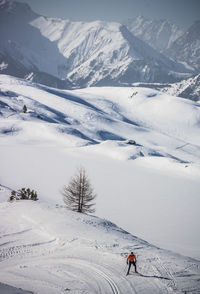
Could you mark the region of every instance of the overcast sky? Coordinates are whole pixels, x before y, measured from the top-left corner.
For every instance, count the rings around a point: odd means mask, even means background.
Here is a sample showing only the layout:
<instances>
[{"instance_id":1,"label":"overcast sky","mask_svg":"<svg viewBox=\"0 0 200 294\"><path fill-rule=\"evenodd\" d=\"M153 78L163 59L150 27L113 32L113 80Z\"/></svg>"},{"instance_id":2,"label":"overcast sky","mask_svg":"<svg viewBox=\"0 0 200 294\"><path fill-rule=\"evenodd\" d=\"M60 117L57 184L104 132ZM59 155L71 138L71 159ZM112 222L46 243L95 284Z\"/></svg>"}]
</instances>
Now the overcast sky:
<instances>
[{"instance_id":1,"label":"overcast sky","mask_svg":"<svg viewBox=\"0 0 200 294\"><path fill-rule=\"evenodd\" d=\"M59 17L76 21L85 21L102 20L121 21L141 15L148 18L159 19L168 19L184 27L188 27L196 20L200 20L200 0L17 0L19 1L28 3L35 12L46 16Z\"/></svg>"}]
</instances>

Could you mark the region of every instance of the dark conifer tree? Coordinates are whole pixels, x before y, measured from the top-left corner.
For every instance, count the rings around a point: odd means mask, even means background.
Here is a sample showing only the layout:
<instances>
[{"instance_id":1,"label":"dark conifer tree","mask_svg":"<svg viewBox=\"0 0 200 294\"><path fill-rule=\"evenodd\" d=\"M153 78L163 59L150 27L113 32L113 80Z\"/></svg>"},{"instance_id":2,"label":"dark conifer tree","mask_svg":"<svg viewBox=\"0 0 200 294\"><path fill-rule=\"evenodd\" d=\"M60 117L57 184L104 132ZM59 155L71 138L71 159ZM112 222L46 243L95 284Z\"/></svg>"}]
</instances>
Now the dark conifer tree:
<instances>
[{"instance_id":1,"label":"dark conifer tree","mask_svg":"<svg viewBox=\"0 0 200 294\"><path fill-rule=\"evenodd\" d=\"M27 113L27 108L25 104L23 107L23 113Z\"/></svg>"}]
</instances>

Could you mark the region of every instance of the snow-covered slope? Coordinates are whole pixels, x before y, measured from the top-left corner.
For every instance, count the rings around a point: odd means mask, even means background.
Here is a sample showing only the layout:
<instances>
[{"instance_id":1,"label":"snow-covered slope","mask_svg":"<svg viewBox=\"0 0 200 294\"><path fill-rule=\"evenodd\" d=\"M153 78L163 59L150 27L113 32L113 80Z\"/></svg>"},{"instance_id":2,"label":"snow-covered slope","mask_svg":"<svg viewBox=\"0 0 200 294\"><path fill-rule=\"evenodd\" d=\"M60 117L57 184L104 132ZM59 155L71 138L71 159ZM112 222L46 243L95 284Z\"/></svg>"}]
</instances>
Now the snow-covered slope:
<instances>
[{"instance_id":1,"label":"snow-covered slope","mask_svg":"<svg viewBox=\"0 0 200 294\"><path fill-rule=\"evenodd\" d=\"M176 83L167 84L157 83L135 83L131 86L137 87L141 87L153 89L160 91L173 96L180 97L188 99L195 101L199 101L200 99L200 75L198 74L188 78Z\"/></svg>"},{"instance_id":2,"label":"snow-covered slope","mask_svg":"<svg viewBox=\"0 0 200 294\"><path fill-rule=\"evenodd\" d=\"M200 20L196 21L190 28L185 31L174 24L167 20L157 20L147 19L139 15L137 18L130 20L126 21L125 24L132 33L139 38L146 42L155 49L161 52L170 58L171 58L184 64L189 68L194 69L198 74L200 67L199 53L200 43Z\"/></svg>"},{"instance_id":3,"label":"snow-covered slope","mask_svg":"<svg viewBox=\"0 0 200 294\"><path fill-rule=\"evenodd\" d=\"M33 80L37 82L58 87L68 87L72 85L67 80L63 81L59 78L64 77L60 72L60 70L65 62L65 58L60 54L58 49L54 43L43 37L37 29L30 25L31 21L39 16L31 10L27 4L17 2L9 0L8 1L0 0L0 28L1 26L0 35L0 72L3 73Z\"/></svg>"},{"instance_id":4,"label":"snow-covered slope","mask_svg":"<svg viewBox=\"0 0 200 294\"><path fill-rule=\"evenodd\" d=\"M158 248L142 240L135 237L119 228L112 223L96 217L78 214L68 211L62 206L56 206L40 202L23 201L18 203L0 203L0 235L1 239L0 256L1 281L0 286L1 293L21 294L34 293L40 294L75 293L111 293L115 294L144 293L154 294L163 293L181 293L188 292L197 294L200 290L199 279L200 269L200 262L190 258L186 258ZM135 274L132 270L130 275L126 277L126 256L132 250L137 256L137 265L139 274Z\"/></svg>"},{"instance_id":5,"label":"snow-covered slope","mask_svg":"<svg viewBox=\"0 0 200 294\"><path fill-rule=\"evenodd\" d=\"M64 81L69 79L76 87L84 87L90 85L98 85L100 86L129 84L137 81L150 82L171 82L181 80L182 78L190 76L191 72L181 64L177 63L162 55L156 51L144 42L131 34L126 27L118 23L97 21L87 23L79 22L73 22L66 20L43 17L33 13L30 16L26 14L27 6L20 5L20 15L16 7L18 6L13 4L9 7L1 5L1 37L0 56L1 72L21 77L28 76L32 73L31 78L36 81L50 85L50 81L48 81L48 74L53 79L56 86L64 86ZM62 81L60 85L56 78ZM69 82L65 87L70 86ZM14 13L15 17L11 18Z\"/></svg>"},{"instance_id":6,"label":"snow-covered slope","mask_svg":"<svg viewBox=\"0 0 200 294\"><path fill-rule=\"evenodd\" d=\"M177 96L189 99L196 101L199 101L200 99L200 74L197 75L177 83L167 85L166 87L161 88L161 92L162 91L170 95Z\"/></svg>"},{"instance_id":7,"label":"snow-covered slope","mask_svg":"<svg viewBox=\"0 0 200 294\"><path fill-rule=\"evenodd\" d=\"M130 19L128 20L124 23L133 34L134 35L146 42L152 47L155 49L159 51L164 51L178 38L184 34L184 30L180 28L176 25L172 23L167 20L156 20L148 19L142 16L139 16L134 19Z\"/></svg>"},{"instance_id":8,"label":"snow-covered slope","mask_svg":"<svg viewBox=\"0 0 200 294\"><path fill-rule=\"evenodd\" d=\"M127 158L132 158L152 154L159 156L173 157L180 161L197 161L199 153L189 153L183 148L177 148L185 143L193 148L199 144L199 125L200 119L199 106L189 101L165 95L153 90L138 88L90 88L82 90L66 91L58 90L43 86L39 86L17 79L7 76L1 75L0 83L1 91L1 113L3 126L1 129L1 134L11 134L14 132L20 138L28 140L38 134L38 129L46 129L48 138L54 140L54 135L64 142L69 136L71 144L76 144L76 140L80 145L97 144L109 140L116 141L116 145L120 148L127 150ZM134 139L139 145L130 147L125 140ZM24 103L28 108L28 113L23 115L22 110ZM170 135L172 144L169 148L165 143ZM28 130L31 125L33 129L33 133L28 134ZM152 132L156 134L153 143L151 141ZM186 120L181 120L183 112ZM28 137L23 135L27 133ZM36 126L37 132L34 131Z\"/></svg>"},{"instance_id":9,"label":"snow-covered slope","mask_svg":"<svg viewBox=\"0 0 200 294\"><path fill-rule=\"evenodd\" d=\"M200 67L200 20L198 20L181 36L176 40L171 45L165 52L166 54L176 60L187 64L195 69L197 73L199 73Z\"/></svg>"},{"instance_id":10,"label":"snow-covered slope","mask_svg":"<svg viewBox=\"0 0 200 294\"><path fill-rule=\"evenodd\" d=\"M155 51L145 43L132 35L125 26L115 23L98 21L89 23L65 21L56 19L49 19L40 17L31 22L32 25L40 30L42 35L53 41L57 42L60 51L67 60L67 72L69 79L79 86L94 85L109 85L123 83L130 83L133 81L169 81L175 78L175 72L183 73L188 71L186 69L168 59Z\"/></svg>"},{"instance_id":11,"label":"snow-covered slope","mask_svg":"<svg viewBox=\"0 0 200 294\"><path fill-rule=\"evenodd\" d=\"M166 95L150 89L136 88L114 88L110 87L92 88L69 91L62 91L2 75L0 79L1 101L0 131L1 135L1 165L5 167L1 184L7 186L13 186L17 189L25 185L24 181L39 190L40 195L45 195L48 189L49 200L52 201L52 191L56 196L55 201L62 202L59 195L59 190L76 167L81 164L88 166L91 171L96 169L93 178L105 198L109 190L110 204L105 208L103 197L100 201L99 214L120 223L125 228L133 232L127 216L132 217L131 207L127 208L125 200L122 215L118 210L122 192L120 187L126 187L126 201L137 201L137 211L134 216L137 225L133 229L142 237L157 242L165 247L175 249L169 243L171 233L168 224L176 222L176 212L170 211L170 222L166 222L165 235L157 239L157 231L162 230L153 219L150 228L146 227L145 222L139 222L140 217L144 212L144 202L149 203L151 197L156 197L158 205L153 209L162 211L162 202L159 197L160 194L173 194L174 201L180 207L179 190L184 200L183 204L188 202L188 193L193 195L194 206L191 212L193 216L187 223L186 209L182 207L181 212L185 225L193 228L194 232L198 231L198 214L195 209L198 205L197 191L198 191L200 147L199 124L200 119L199 104L187 100ZM182 252L198 257L197 241L192 240L196 233L189 238L194 244L194 250L187 244ZM172 238L180 251L180 240L175 240L190 231L189 229ZM187 179L188 190L184 188L177 180L179 176ZM105 169L107 165L107 171L104 181L108 184L100 183L103 179L101 171ZM115 202L116 209L113 209L112 203L114 195L118 195L119 202ZM140 183L145 179L149 179L148 189ZM21 113L24 103L28 109L28 113ZM147 204L145 212L146 216L150 213ZM112 184L115 177L119 185ZM135 195L132 199L132 191L137 191ZM98 180L94 177L99 173ZM126 210L127 218L123 216ZM45 176L41 182L41 175ZM17 170L20 165L20 174ZM127 166L126 159L130 162ZM42 174L38 173L38 167ZM164 193L162 187L166 187Z\"/></svg>"},{"instance_id":12,"label":"snow-covered slope","mask_svg":"<svg viewBox=\"0 0 200 294\"><path fill-rule=\"evenodd\" d=\"M1 293L55 293L169 293L199 292L199 263L200 251L199 212L200 142L199 129L200 115L199 104L180 98L176 98L150 89L109 87L80 89L71 91L59 90L7 76L0 75L0 132L1 144L0 149L1 175L0 198L0 267L1 271L0 286ZM80 165L84 166L98 195L96 204L97 214L105 219L73 213L65 209L60 191ZM21 189L24 185L38 191L39 201L35 202L30 201L13 203L7 202L11 189ZM138 257L138 276L133 273L126 278L126 256L132 249ZM194 258L186 257L158 248L164 247ZM112 220L134 235L129 234L106 220ZM27 113L22 113L22 109L25 104L28 109ZM140 239L155 243L157 247Z\"/></svg>"}]
</instances>

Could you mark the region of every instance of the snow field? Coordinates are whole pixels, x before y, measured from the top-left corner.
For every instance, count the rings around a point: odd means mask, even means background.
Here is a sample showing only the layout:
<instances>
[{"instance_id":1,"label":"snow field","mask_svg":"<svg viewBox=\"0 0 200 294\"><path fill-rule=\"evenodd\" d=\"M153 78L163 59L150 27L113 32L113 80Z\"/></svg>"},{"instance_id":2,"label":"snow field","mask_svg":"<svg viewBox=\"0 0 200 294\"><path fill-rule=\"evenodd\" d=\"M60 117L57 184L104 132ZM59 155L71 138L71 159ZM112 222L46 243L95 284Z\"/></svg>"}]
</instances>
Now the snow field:
<instances>
[{"instance_id":1,"label":"snow field","mask_svg":"<svg viewBox=\"0 0 200 294\"><path fill-rule=\"evenodd\" d=\"M92 88L70 91L62 91L23 81L19 79L0 75L0 136L1 140L0 153L1 182L0 191L0 253L2 270L1 283L13 286L14 288L0 284L0 289L17 293L31 291L35 293L121 293L180 293L185 292L198 293L200 245L199 216L199 178L200 174L199 161L200 150L199 141L199 106L195 103L143 88ZM96 204L96 215L114 222L127 231L141 239L134 237L108 222L95 217L76 214L65 210L60 192L81 165L85 167L97 195ZM40 202L5 203L12 189L18 189L24 186L37 190ZM125 277L125 257L133 249L138 257L138 267L141 275ZM160 249L160 247L178 252L191 257L185 257ZM29 111L25 114L21 112L25 103ZM142 240L147 240L159 247L154 246Z\"/></svg>"},{"instance_id":2,"label":"snow field","mask_svg":"<svg viewBox=\"0 0 200 294\"><path fill-rule=\"evenodd\" d=\"M0 266L3 270L1 277L2 283L11 285L16 288L22 288L37 293L64 293L68 291L74 293L180 293L186 289L192 289L193 293L198 290L197 282L199 271L199 263L193 259L185 258L157 248L142 240L132 236L108 221L94 217L75 213L68 211L64 207L47 204L41 202L21 201L17 203L4 203L0 204L1 214L7 224L1 224L1 239L3 243L1 247L1 259ZM138 258L138 270L141 275L136 275L131 271L130 276L126 277L126 255L133 249Z\"/></svg>"},{"instance_id":3,"label":"snow field","mask_svg":"<svg viewBox=\"0 0 200 294\"><path fill-rule=\"evenodd\" d=\"M193 102L178 98L168 96L148 89L118 88L92 88L70 91L62 91L26 82L22 80L2 75L0 80L2 109L1 124L1 165L4 171L2 177L2 184L18 190L25 182L38 191L42 198L54 203L63 203L59 192L63 185L67 183L79 165L85 166L98 193L97 214L114 221L129 231L162 247L177 251L195 257L199 257L199 215L197 207L199 206L199 179L200 173L199 164L200 148L198 143L199 133L199 106ZM25 103L29 109L27 114L20 113ZM130 139L134 140L135 144L128 144ZM137 209L132 212L132 206L136 205Z\"/></svg>"}]
</instances>

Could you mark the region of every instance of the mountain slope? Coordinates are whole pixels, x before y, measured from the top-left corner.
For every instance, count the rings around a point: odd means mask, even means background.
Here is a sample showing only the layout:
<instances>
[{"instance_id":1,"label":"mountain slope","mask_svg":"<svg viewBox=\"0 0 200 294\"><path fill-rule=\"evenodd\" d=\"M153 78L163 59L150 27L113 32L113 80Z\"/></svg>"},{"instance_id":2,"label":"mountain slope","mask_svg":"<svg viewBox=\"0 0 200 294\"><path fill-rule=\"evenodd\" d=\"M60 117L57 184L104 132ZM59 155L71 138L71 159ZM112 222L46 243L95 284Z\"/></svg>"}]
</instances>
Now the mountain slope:
<instances>
[{"instance_id":1,"label":"mountain slope","mask_svg":"<svg viewBox=\"0 0 200 294\"><path fill-rule=\"evenodd\" d=\"M11 189L17 190L25 186L37 191L41 204L45 206L44 210L36 210L36 216L31 215L31 208L21 207L15 215L15 209L4 202L2 209L6 211L0 215L1 228L12 221L9 206L12 210L17 232L7 241L5 236L1 239L6 256L17 250L21 253L21 248L30 252L30 264L34 255L38 253L30 250L47 248L51 249L60 248L52 236L48 240L46 228L37 240L37 226L27 234L17 234L25 229L22 220L29 227L26 210L31 220L33 227L37 217L47 214L48 207L56 210L64 204L60 192L63 186L67 184L79 165L85 166L97 195L97 215L113 221L131 233L158 246L196 258L200 257L199 209L200 170L199 166L200 148L199 124L200 116L198 104L181 98L177 98L148 89L138 88L90 88L70 91L54 89L7 76L0 76L0 94L0 131L1 143L0 150L1 174L0 201L7 201ZM57 238L62 221L56 213L41 220L43 226L51 219L48 231L55 228L53 235ZM5 275L1 282L9 284L17 274L16 270L14 276L8 275L9 267L15 266L10 261L18 260L13 256L5 268ZM113 281L121 288L117 281L118 274L111 269L104 270L104 263L102 272L111 278L116 275ZM105 281L98 282L96 276L93 276L101 289L108 286ZM64 235L76 236L64 225ZM82 257L81 249L76 247L75 255ZM28 109L27 113L21 112L25 103ZM49 287L49 276L45 286L39 283L41 287ZM24 286L32 283L25 282L22 289L34 289ZM145 275L151 271L148 264L148 269L141 273ZM10 284L18 288L21 281ZM58 287L64 286L62 277ZM185 287L181 277L180 287ZM36 246L36 244L51 241L53 243L46 243ZM24 268L25 274L28 280L27 268ZM33 242L34 246L23 246ZM2 235L7 235L3 227ZM81 238L82 249L85 243ZM116 266L119 267L121 263L117 261ZM150 286L155 290L155 283ZM17 240L11 238L20 236ZM42 280L46 278L41 273ZM192 277L196 279L195 271ZM88 240L94 239L91 235ZM59 221L58 227L54 228Z\"/></svg>"},{"instance_id":2,"label":"mountain slope","mask_svg":"<svg viewBox=\"0 0 200 294\"><path fill-rule=\"evenodd\" d=\"M35 203L30 201L16 203L0 203L1 219L5 223L0 222L0 235L2 242L0 253L1 282L15 287L16 291L10 293L19 293L18 288L27 289L22 292L27 294L27 290L38 294L71 292L72 293L120 293L182 293L186 290L196 294L200 289L198 282L200 261L180 256L153 246L148 243L129 234L108 221L94 217L71 212L60 206L56 206L40 202ZM132 249L137 257L137 266L139 274L134 274L132 270L130 275L126 278L126 256Z\"/></svg>"},{"instance_id":3,"label":"mountain slope","mask_svg":"<svg viewBox=\"0 0 200 294\"><path fill-rule=\"evenodd\" d=\"M200 99L200 74L199 74L195 76L177 83L171 84L170 84L160 90L170 95L177 96L193 100L194 101L199 101Z\"/></svg>"},{"instance_id":4,"label":"mountain slope","mask_svg":"<svg viewBox=\"0 0 200 294\"><path fill-rule=\"evenodd\" d=\"M64 87L83 87L93 85L115 85L130 84L137 81L150 82L171 82L180 80L184 77L190 76L191 70L171 60L157 52L144 42L135 37L128 31L126 27L118 23L97 21L88 23L78 22L71 22L67 20L56 19L44 17L30 12L30 8L20 3L20 13L16 3L9 0L10 6L1 5L1 16L0 20L1 30L0 63L1 73L11 74L20 77L31 76L32 81L40 82L50 85L53 80L55 86ZM29 12L27 15L27 8Z\"/></svg>"},{"instance_id":5,"label":"mountain slope","mask_svg":"<svg viewBox=\"0 0 200 294\"><path fill-rule=\"evenodd\" d=\"M0 45L0 64L4 64L0 68L1 73L10 74L23 78L31 76L31 80L49 85L68 88L72 84L67 81L61 81L58 73L59 69L57 67L62 66L66 59L59 53L59 51L55 45L47 39L43 37L37 29L30 25L31 21L39 16L31 10L29 6L26 4L13 1L8 1L0 0L0 36L1 40Z\"/></svg>"},{"instance_id":6,"label":"mountain slope","mask_svg":"<svg viewBox=\"0 0 200 294\"><path fill-rule=\"evenodd\" d=\"M178 38L184 34L184 30L172 23L167 20L155 20L144 18L143 16L139 16L134 19L130 19L124 23L130 31L131 32L136 36L149 44L150 46L159 51L164 51Z\"/></svg>"},{"instance_id":7,"label":"mountain slope","mask_svg":"<svg viewBox=\"0 0 200 294\"><path fill-rule=\"evenodd\" d=\"M197 101L197 103L200 99L200 75L198 74L188 78L176 83L167 84L157 83L136 83L132 85L135 87L143 87L157 90L173 96L185 98L190 100Z\"/></svg>"},{"instance_id":8,"label":"mountain slope","mask_svg":"<svg viewBox=\"0 0 200 294\"><path fill-rule=\"evenodd\" d=\"M167 55L178 61L184 62L195 69L197 73L199 73L200 67L200 21L198 20L181 36L176 40L171 45L165 52Z\"/></svg>"},{"instance_id":9,"label":"mountain slope","mask_svg":"<svg viewBox=\"0 0 200 294\"><path fill-rule=\"evenodd\" d=\"M155 20L147 19L141 16L140 16L132 20L128 20L125 24L130 31L136 36L146 42L155 49L161 52L165 55L175 60L184 64L189 68L193 69L197 74L199 71L199 66L200 62L199 60L200 52L199 54L200 43L199 26L200 22L196 21L189 29L185 31L167 20Z\"/></svg>"},{"instance_id":10,"label":"mountain slope","mask_svg":"<svg viewBox=\"0 0 200 294\"><path fill-rule=\"evenodd\" d=\"M77 22L61 21L54 19L48 19L41 17L30 23L39 29L43 35L53 41L57 42L59 50L67 59L68 76L71 81L82 87L89 85L108 85L124 83L129 83L140 80L143 81L169 81L178 78L187 73L187 70L179 64L177 64L153 50L145 43L132 35L125 27L118 23L100 22L100 21L88 23Z\"/></svg>"},{"instance_id":11,"label":"mountain slope","mask_svg":"<svg viewBox=\"0 0 200 294\"><path fill-rule=\"evenodd\" d=\"M198 105L186 100L165 95L153 90L138 88L136 90L133 88L89 88L84 90L64 91L26 82L22 80L2 75L0 80L1 92L1 110L2 122L7 131L2 128L0 133L12 133L12 128L16 129L16 134L23 139L23 132L29 128L29 124L35 126L40 126L47 129L49 134L51 133L53 139L55 130L59 139L64 141L68 136L80 140L81 145L96 144L109 140L119 141L122 148L126 146L127 154L128 158L134 157L135 152L136 157L140 154L156 153L160 156L167 156L176 158L182 161L198 160L194 152L192 155L183 149L177 149L178 145L182 145L183 140L190 144L191 148L197 148L196 155L198 155L199 135L199 127L200 115ZM136 148L128 148L126 140L133 138L140 144ZM169 135L173 143L169 149L165 144ZM152 131L159 146L157 149L155 143L151 144ZM28 114L21 113L24 103L28 108ZM181 116L176 114L185 112L185 121L183 121ZM76 144L72 139L71 144ZM33 132L33 138L37 133ZM141 133L145 131L145 136Z\"/></svg>"}]
</instances>

